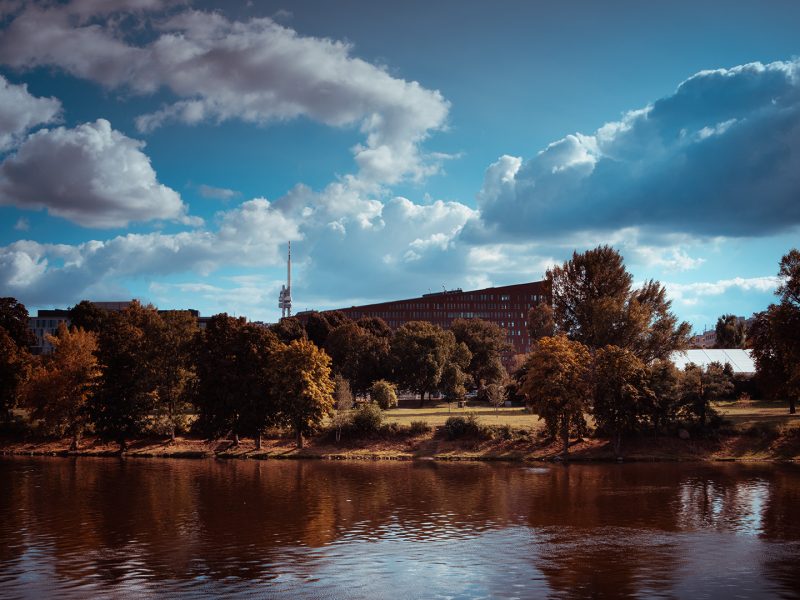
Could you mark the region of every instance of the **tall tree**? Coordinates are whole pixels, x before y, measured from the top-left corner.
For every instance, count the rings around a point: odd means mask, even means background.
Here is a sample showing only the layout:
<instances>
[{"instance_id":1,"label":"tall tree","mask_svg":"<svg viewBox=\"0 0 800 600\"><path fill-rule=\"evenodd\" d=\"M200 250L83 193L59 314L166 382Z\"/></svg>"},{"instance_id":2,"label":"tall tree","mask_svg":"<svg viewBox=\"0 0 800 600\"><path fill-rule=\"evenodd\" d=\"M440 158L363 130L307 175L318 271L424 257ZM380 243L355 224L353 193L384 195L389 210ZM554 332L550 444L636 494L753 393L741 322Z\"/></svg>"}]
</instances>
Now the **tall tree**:
<instances>
[{"instance_id":1,"label":"tall tree","mask_svg":"<svg viewBox=\"0 0 800 600\"><path fill-rule=\"evenodd\" d=\"M671 303L667 298L665 288L652 279L637 289L633 288L632 277L625 268L622 256L610 246L601 246L582 253L573 253L572 259L547 271L546 278L551 289L555 323L559 332L594 349L609 345L615 345L629 350L645 363L658 359L667 359L672 351L687 347L690 330L689 323L679 323L675 315L670 311Z\"/></svg>"},{"instance_id":2,"label":"tall tree","mask_svg":"<svg viewBox=\"0 0 800 600\"><path fill-rule=\"evenodd\" d=\"M23 384L27 378L31 361L31 357L26 347L20 347L4 327L0 326L0 421L9 422L12 417L12 411L18 404Z\"/></svg>"},{"instance_id":3,"label":"tall tree","mask_svg":"<svg viewBox=\"0 0 800 600\"><path fill-rule=\"evenodd\" d=\"M53 345L53 352L42 357L42 361L33 371L25 387L24 397L32 419L40 420L49 434L60 436L69 435L72 439L70 450L76 450L88 419L86 408L100 375L100 370L95 352L98 348L96 335L80 328L68 330L65 324L60 323L57 336L47 335L48 342Z\"/></svg>"},{"instance_id":4,"label":"tall tree","mask_svg":"<svg viewBox=\"0 0 800 600\"><path fill-rule=\"evenodd\" d=\"M702 430L706 427L709 417L717 415L712 403L724 397L733 390L733 383L720 362L713 362L707 365L705 369L700 366L690 363L685 367L681 382L682 398L685 413L690 417L698 421Z\"/></svg>"},{"instance_id":5,"label":"tall tree","mask_svg":"<svg viewBox=\"0 0 800 600\"><path fill-rule=\"evenodd\" d=\"M455 319L450 328L455 336L456 342L465 344L471 355L469 363L464 370L469 375L476 386L481 390L488 384L502 382L507 375L501 360L502 353L509 349L504 331L498 324L480 319Z\"/></svg>"},{"instance_id":6,"label":"tall tree","mask_svg":"<svg viewBox=\"0 0 800 600\"><path fill-rule=\"evenodd\" d=\"M452 332L443 330L439 327L425 321L410 321L398 328L392 341L391 349L395 370L395 377L400 388L420 395L420 406L424 405L425 393L429 395L438 389L445 366L455 345L455 338Z\"/></svg>"},{"instance_id":7,"label":"tall tree","mask_svg":"<svg viewBox=\"0 0 800 600\"><path fill-rule=\"evenodd\" d=\"M0 325L8 334L17 346L26 350L35 343L35 338L29 326L29 315L25 305L21 303L16 299L12 297L0 297Z\"/></svg>"},{"instance_id":8,"label":"tall tree","mask_svg":"<svg viewBox=\"0 0 800 600\"><path fill-rule=\"evenodd\" d=\"M623 434L636 431L646 412L646 402L650 393L647 387L647 373L644 365L632 352L616 346L606 346L595 353L593 366L594 390L592 413L598 426L612 437L615 454L619 457Z\"/></svg>"},{"instance_id":9,"label":"tall tree","mask_svg":"<svg viewBox=\"0 0 800 600\"><path fill-rule=\"evenodd\" d=\"M339 374L348 380L354 394L365 396L373 382L379 379L389 377L389 355L390 351L389 340L375 335L352 321L347 321L333 330L328 337L325 349L332 360L332 368L334 373Z\"/></svg>"},{"instance_id":10,"label":"tall tree","mask_svg":"<svg viewBox=\"0 0 800 600\"><path fill-rule=\"evenodd\" d=\"M467 385L472 381L468 371L471 361L472 355L466 344L462 342L454 345L442 372L442 375L439 387L449 402L454 401L460 401L465 399L467 391Z\"/></svg>"},{"instance_id":11,"label":"tall tree","mask_svg":"<svg viewBox=\"0 0 800 600\"><path fill-rule=\"evenodd\" d=\"M527 326L530 337L533 341L541 339L543 337L550 337L555 335L556 327L553 308L549 303L542 302L530 308L527 318Z\"/></svg>"},{"instance_id":12,"label":"tall tree","mask_svg":"<svg viewBox=\"0 0 800 600\"><path fill-rule=\"evenodd\" d=\"M91 302L87 300L83 300L70 308L68 312L71 327L81 328L85 330L97 333L101 331L104 320L108 313Z\"/></svg>"},{"instance_id":13,"label":"tall tree","mask_svg":"<svg viewBox=\"0 0 800 600\"><path fill-rule=\"evenodd\" d=\"M292 427L295 432L297 447L302 449L304 442L304 437L321 425L325 417L332 413L334 404L334 384L331 376L330 359L326 353L307 340L296 340L279 348L273 373L275 389L279 397L281 417L284 423Z\"/></svg>"},{"instance_id":14,"label":"tall tree","mask_svg":"<svg viewBox=\"0 0 800 600\"><path fill-rule=\"evenodd\" d=\"M317 345L318 348L323 348L333 328L324 314L313 310L306 318L305 327L306 334L308 339Z\"/></svg>"},{"instance_id":15,"label":"tall tree","mask_svg":"<svg viewBox=\"0 0 800 600\"><path fill-rule=\"evenodd\" d=\"M177 429L185 427L187 414L191 408L193 387L196 380L194 361L194 349L199 330L196 318L189 311L166 311L160 314L160 323L154 332L155 355L156 383L156 413L161 425L174 441Z\"/></svg>"},{"instance_id":16,"label":"tall tree","mask_svg":"<svg viewBox=\"0 0 800 600\"><path fill-rule=\"evenodd\" d=\"M141 305L138 301L133 301L125 310L118 312L109 312L103 322L103 326L99 336L99 357L102 373L100 383L88 406L91 418L98 432L119 441L121 452L127 450L127 441L130 437L141 434L145 429L156 406L157 394L157 370L155 334L162 323L154 307Z\"/></svg>"},{"instance_id":17,"label":"tall tree","mask_svg":"<svg viewBox=\"0 0 800 600\"><path fill-rule=\"evenodd\" d=\"M386 322L386 321L379 317L362 317L357 320L357 324L363 329L378 337L384 338L390 341L393 334L392 330Z\"/></svg>"},{"instance_id":18,"label":"tall tree","mask_svg":"<svg viewBox=\"0 0 800 600\"><path fill-rule=\"evenodd\" d=\"M300 339L306 339L307 336L304 327L296 317L286 317L288 318L283 318L277 323L272 325L270 329L278 338L281 341L285 343Z\"/></svg>"},{"instance_id":19,"label":"tall tree","mask_svg":"<svg viewBox=\"0 0 800 600\"><path fill-rule=\"evenodd\" d=\"M570 431L584 424L584 413L588 408L591 395L590 367L591 357L587 348L582 343L570 340L563 336L543 337L529 354L526 364L526 373L519 390L526 396L529 406L545 421L548 432L554 438L560 437L562 442L562 454L566 457L569 450Z\"/></svg>"},{"instance_id":20,"label":"tall tree","mask_svg":"<svg viewBox=\"0 0 800 600\"><path fill-rule=\"evenodd\" d=\"M744 320L732 314L726 314L719 317L716 323L715 330L716 337L715 348L744 348L746 340L746 326Z\"/></svg>"},{"instance_id":21,"label":"tall tree","mask_svg":"<svg viewBox=\"0 0 800 600\"><path fill-rule=\"evenodd\" d=\"M648 374L647 388L651 391L647 400L646 411L654 432L657 436L664 427L675 421L680 408L681 394L681 374L672 362L668 360L657 360L647 366Z\"/></svg>"}]
</instances>

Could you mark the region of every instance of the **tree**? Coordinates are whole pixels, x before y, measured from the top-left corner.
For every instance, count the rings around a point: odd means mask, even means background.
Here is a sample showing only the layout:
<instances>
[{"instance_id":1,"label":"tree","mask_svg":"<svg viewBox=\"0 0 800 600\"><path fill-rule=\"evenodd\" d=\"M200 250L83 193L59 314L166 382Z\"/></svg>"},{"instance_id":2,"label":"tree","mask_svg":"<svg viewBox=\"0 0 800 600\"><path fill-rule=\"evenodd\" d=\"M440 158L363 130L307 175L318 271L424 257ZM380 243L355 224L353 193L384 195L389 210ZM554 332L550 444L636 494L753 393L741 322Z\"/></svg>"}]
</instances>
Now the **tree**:
<instances>
[{"instance_id":1,"label":"tree","mask_svg":"<svg viewBox=\"0 0 800 600\"><path fill-rule=\"evenodd\" d=\"M391 382L381 379L373 383L370 389L370 399L374 402L383 410L387 410L398 406L398 400L395 386Z\"/></svg>"},{"instance_id":2,"label":"tree","mask_svg":"<svg viewBox=\"0 0 800 600\"><path fill-rule=\"evenodd\" d=\"M277 323L272 325L270 329L278 338L281 342L286 343L300 339L306 339L306 332L303 326L296 317L286 317L288 318L283 318Z\"/></svg>"},{"instance_id":3,"label":"tree","mask_svg":"<svg viewBox=\"0 0 800 600\"><path fill-rule=\"evenodd\" d=\"M70 321L70 326L76 328L81 328L85 330L97 333L101 331L105 317L108 313L91 302L87 300L83 300L69 309L68 314Z\"/></svg>"},{"instance_id":4,"label":"tree","mask_svg":"<svg viewBox=\"0 0 800 600\"><path fill-rule=\"evenodd\" d=\"M527 326L530 338L533 342L544 337L550 337L555 335L556 328L553 309L551 305L545 302L541 302L535 306L530 308L527 318Z\"/></svg>"},{"instance_id":5,"label":"tree","mask_svg":"<svg viewBox=\"0 0 800 600\"><path fill-rule=\"evenodd\" d=\"M636 431L646 411L646 401L649 395L645 365L632 352L616 346L607 346L597 351L594 357L594 392L592 413L598 426L612 437L615 454L619 457L623 434Z\"/></svg>"},{"instance_id":6,"label":"tree","mask_svg":"<svg viewBox=\"0 0 800 600\"><path fill-rule=\"evenodd\" d=\"M196 375L194 363L194 353L196 340L199 330L196 318L189 311L165 311L160 316L161 322L154 332L155 355L156 383L156 414L161 424L174 442L177 429L186 427L186 415L191 408L193 388L196 381Z\"/></svg>"},{"instance_id":7,"label":"tree","mask_svg":"<svg viewBox=\"0 0 800 600\"><path fill-rule=\"evenodd\" d=\"M333 328L323 313L313 311L307 315L305 323L305 330L308 339L317 345L318 348L324 348L327 339Z\"/></svg>"},{"instance_id":8,"label":"tree","mask_svg":"<svg viewBox=\"0 0 800 600\"><path fill-rule=\"evenodd\" d=\"M466 371L470 364L472 355L466 344L462 342L454 345L443 369L439 387L447 399L448 404L453 401L462 401L466 398L467 388L471 378Z\"/></svg>"},{"instance_id":9,"label":"tree","mask_svg":"<svg viewBox=\"0 0 800 600\"><path fill-rule=\"evenodd\" d=\"M386 321L378 317L362 317L355 322L363 329L375 336L389 340L391 340L393 333Z\"/></svg>"},{"instance_id":10,"label":"tree","mask_svg":"<svg viewBox=\"0 0 800 600\"><path fill-rule=\"evenodd\" d=\"M764 311L755 315L754 322L750 329L749 338L758 378L763 386L774 396L784 396L788 399L790 413L795 415L797 401L800 397L800 251L793 249L781 259L779 271L780 284L775 293L781 298L779 304L772 304Z\"/></svg>"},{"instance_id":11,"label":"tree","mask_svg":"<svg viewBox=\"0 0 800 600\"><path fill-rule=\"evenodd\" d=\"M686 365L681 382L682 398L685 414L698 421L702 430L706 427L709 417L716 415L712 402L719 400L733 390L733 383L726 373L723 365L718 362L711 362L705 369L693 363Z\"/></svg>"},{"instance_id":12,"label":"tree","mask_svg":"<svg viewBox=\"0 0 800 600\"><path fill-rule=\"evenodd\" d=\"M562 454L565 458L568 453L570 432L572 428L581 427L584 421L583 415L588 407L588 401L591 395L590 372L591 357L587 348L582 343L570 340L563 336L543 337L529 354L526 365L527 372L522 382L520 390L526 397L529 405L545 422L548 431L552 438L560 436L563 446Z\"/></svg>"},{"instance_id":13,"label":"tree","mask_svg":"<svg viewBox=\"0 0 800 600\"><path fill-rule=\"evenodd\" d=\"M646 412L656 435L666 426L675 421L680 408L681 394L681 374L670 360L656 360L647 367L647 389L651 390L647 401Z\"/></svg>"},{"instance_id":14,"label":"tree","mask_svg":"<svg viewBox=\"0 0 800 600\"><path fill-rule=\"evenodd\" d=\"M262 431L267 427L278 422L280 409L274 376L278 357L282 346L275 335L266 328L248 322L243 318L235 318L223 313L212 317L199 341L196 360L197 370L197 388L196 401L199 411L199 427L210 437L232 434L236 445L241 435L253 435L259 449Z\"/></svg>"},{"instance_id":15,"label":"tree","mask_svg":"<svg viewBox=\"0 0 800 600\"><path fill-rule=\"evenodd\" d=\"M2 297L0 300L0 327L2 327L18 347L26 350L31 346L35 344L35 337L29 326L29 315L25 305L21 303L16 299L12 297Z\"/></svg>"},{"instance_id":16,"label":"tree","mask_svg":"<svg viewBox=\"0 0 800 600\"><path fill-rule=\"evenodd\" d=\"M340 375L334 376L334 394L335 412L331 423L336 431L336 442L340 442L342 430L350 421L350 413L354 405L353 397L350 388L349 383Z\"/></svg>"},{"instance_id":17,"label":"tree","mask_svg":"<svg viewBox=\"0 0 800 600\"><path fill-rule=\"evenodd\" d=\"M718 318L715 329L716 337L715 348L744 348L746 340L746 328L744 320L732 314L725 314Z\"/></svg>"},{"instance_id":18,"label":"tree","mask_svg":"<svg viewBox=\"0 0 800 600\"><path fill-rule=\"evenodd\" d=\"M326 353L307 340L296 340L287 345L284 345L278 349L274 371L274 384L280 403L280 414L282 421L294 430L298 448L303 448L304 437L322 424L324 417L332 413L334 402L334 385L331 378L330 359Z\"/></svg>"},{"instance_id":19,"label":"tree","mask_svg":"<svg viewBox=\"0 0 800 600\"><path fill-rule=\"evenodd\" d=\"M555 324L559 332L594 349L614 345L629 350L645 363L658 359L667 359L672 352L687 347L690 330L689 323L679 323L674 314L670 312L671 302L667 299L665 288L656 281L650 280L637 290L632 287L632 277L625 268L622 256L610 246L601 246L583 253L573 253L572 259L547 271L546 278L551 289Z\"/></svg>"},{"instance_id":20,"label":"tree","mask_svg":"<svg viewBox=\"0 0 800 600\"><path fill-rule=\"evenodd\" d=\"M501 354L508 349L505 332L499 325L480 319L456 319L451 326L451 330L455 336L456 342L465 344L471 355L469 363L464 369L470 376L475 385L480 389L491 383L498 383L506 377L506 372L501 361Z\"/></svg>"},{"instance_id":21,"label":"tree","mask_svg":"<svg viewBox=\"0 0 800 600\"><path fill-rule=\"evenodd\" d=\"M99 337L99 348L98 357L101 365L102 377L95 393L91 397L88 407L91 419L99 433L115 439L119 442L121 453L127 449L127 439L144 431L156 405L157 395L157 373L156 348L154 343L155 333L161 325L158 313L153 306L143 306L137 301L133 301L125 310L118 312L109 312L104 320Z\"/></svg>"},{"instance_id":22,"label":"tree","mask_svg":"<svg viewBox=\"0 0 800 600\"><path fill-rule=\"evenodd\" d=\"M70 435L72 439L70 450L76 451L88 419L86 408L100 375L100 370L95 352L98 348L96 334L78 328L69 330L62 321L55 336L47 335L47 340L53 347L53 352L43 357L41 362L33 371L25 387L25 403L31 410L31 419L40 420L48 433L58 436Z\"/></svg>"},{"instance_id":23,"label":"tree","mask_svg":"<svg viewBox=\"0 0 800 600\"><path fill-rule=\"evenodd\" d=\"M355 394L365 396L373 382L389 375L389 361L390 347L388 338L379 337L364 329L352 321L347 321L331 332L326 343L325 350L331 358L333 371L347 379L352 389Z\"/></svg>"},{"instance_id":24,"label":"tree","mask_svg":"<svg viewBox=\"0 0 800 600\"><path fill-rule=\"evenodd\" d=\"M445 366L455 344L455 338L452 332L443 330L439 327L425 321L410 321L398 328L392 341L391 349L397 382L401 388L420 394L420 406L424 406L424 396L427 392L429 396L432 392L438 389Z\"/></svg>"},{"instance_id":25,"label":"tree","mask_svg":"<svg viewBox=\"0 0 800 600\"><path fill-rule=\"evenodd\" d=\"M506 386L502 385L499 383L493 383L488 385L484 389L484 394L488 403L496 408L496 415L499 415L499 407L504 405L506 398Z\"/></svg>"},{"instance_id":26,"label":"tree","mask_svg":"<svg viewBox=\"0 0 800 600\"><path fill-rule=\"evenodd\" d=\"M11 421L12 411L18 404L23 385L28 375L31 357L26 347L19 346L5 328L0 325L0 420L7 422Z\"/></svg>"}]
</instances>

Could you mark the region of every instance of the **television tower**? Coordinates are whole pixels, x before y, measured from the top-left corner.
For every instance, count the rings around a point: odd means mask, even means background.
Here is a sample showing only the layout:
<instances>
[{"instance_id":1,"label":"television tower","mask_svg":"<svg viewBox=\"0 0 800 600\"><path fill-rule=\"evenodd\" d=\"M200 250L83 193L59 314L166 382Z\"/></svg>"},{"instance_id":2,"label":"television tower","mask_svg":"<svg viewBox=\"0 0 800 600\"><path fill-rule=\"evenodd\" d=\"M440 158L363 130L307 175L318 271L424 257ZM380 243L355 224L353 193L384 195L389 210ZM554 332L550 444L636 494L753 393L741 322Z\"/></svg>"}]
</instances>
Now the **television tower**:
<instances>
[{"instance_id":1,"label":"television tower","mask_svg":"<svg viewBox=\"0 0 800 600\"><path fill-rule=\"evenodd\" d=\"M287 276L287 284L284 286L282 285L279 295L279 307L282 311L282 318L289 317L291 316L291 308L292 304L291 295L291 243L289 240L288 245Z\"/></svg>"}]
</instances>

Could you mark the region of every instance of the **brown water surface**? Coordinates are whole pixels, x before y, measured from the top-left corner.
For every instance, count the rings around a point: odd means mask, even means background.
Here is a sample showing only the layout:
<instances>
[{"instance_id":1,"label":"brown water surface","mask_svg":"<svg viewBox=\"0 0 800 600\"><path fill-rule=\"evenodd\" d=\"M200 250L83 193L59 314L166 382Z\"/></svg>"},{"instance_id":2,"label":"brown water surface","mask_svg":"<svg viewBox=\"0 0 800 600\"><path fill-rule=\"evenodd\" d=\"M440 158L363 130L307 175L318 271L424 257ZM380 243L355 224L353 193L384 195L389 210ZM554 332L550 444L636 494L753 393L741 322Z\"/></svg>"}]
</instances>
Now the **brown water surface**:
<instances>
[{"instance_id":1,"label":"brown water surface","mask_svg":"<svg viewBox=\"0 0 800 600\"><path fill-rule=\"evenodd\" d=\"M120 459L0 458L0 597L21 598L282 596L305 598L646 597L709 598L800 597L800 468L794 465L658 464L541 466L419 463L347 463L320 461L247 461Z\"/></svg>"}]
</instances>

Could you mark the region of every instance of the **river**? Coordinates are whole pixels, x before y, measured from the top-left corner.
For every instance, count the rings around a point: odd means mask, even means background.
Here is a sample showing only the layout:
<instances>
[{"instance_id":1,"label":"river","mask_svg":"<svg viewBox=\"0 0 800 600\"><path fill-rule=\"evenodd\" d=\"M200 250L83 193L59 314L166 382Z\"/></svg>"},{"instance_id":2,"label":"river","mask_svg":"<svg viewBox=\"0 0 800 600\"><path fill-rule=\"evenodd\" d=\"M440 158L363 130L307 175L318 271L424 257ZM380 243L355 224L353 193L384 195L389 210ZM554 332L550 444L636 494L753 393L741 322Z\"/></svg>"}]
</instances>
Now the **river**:
<instances>
[{"instance_id":1,"label":"river","mask_svg":"<svg viewBox=\"0 0 800 600\"><path fill-rule=\"evenodd\" d=\"M799 465L674 463L581 465L445 464L430 462L374 462L105 459L0 458L0 598L174 597L409 598L667 597L678 598L800 597L800 469Z\"/></svg>"}]
</instances>

